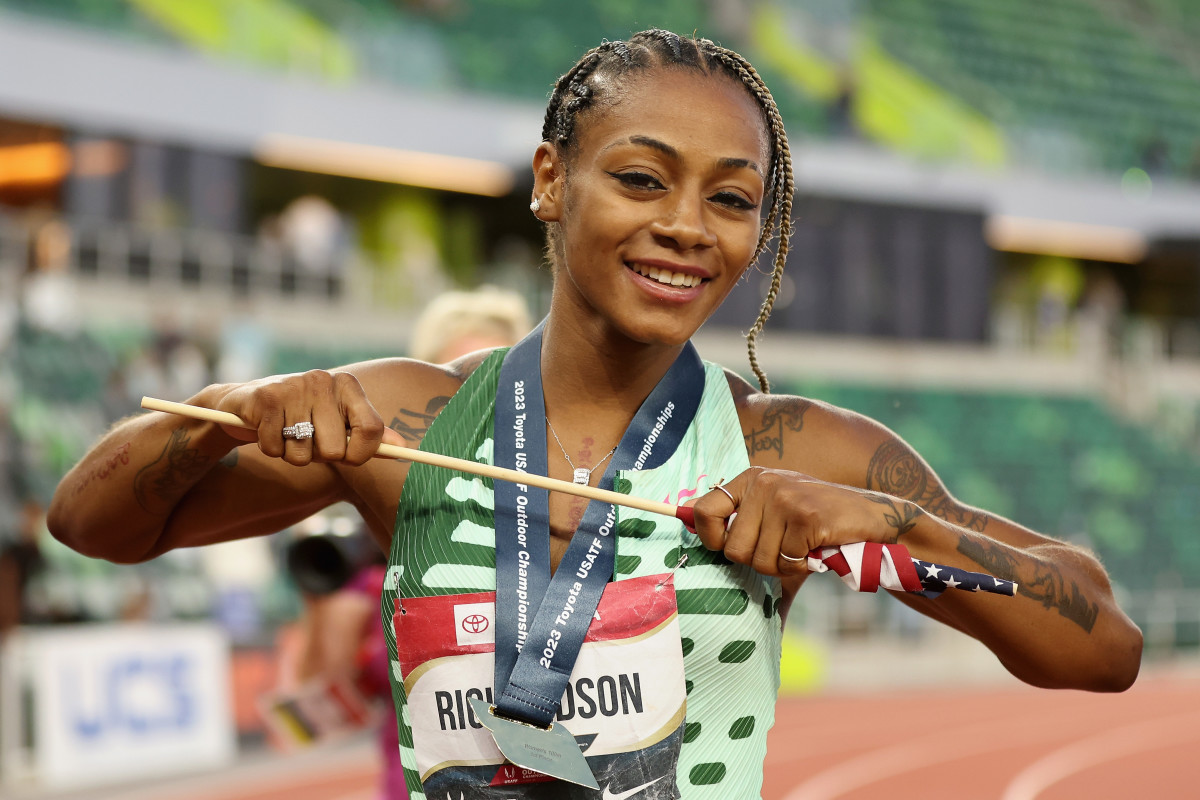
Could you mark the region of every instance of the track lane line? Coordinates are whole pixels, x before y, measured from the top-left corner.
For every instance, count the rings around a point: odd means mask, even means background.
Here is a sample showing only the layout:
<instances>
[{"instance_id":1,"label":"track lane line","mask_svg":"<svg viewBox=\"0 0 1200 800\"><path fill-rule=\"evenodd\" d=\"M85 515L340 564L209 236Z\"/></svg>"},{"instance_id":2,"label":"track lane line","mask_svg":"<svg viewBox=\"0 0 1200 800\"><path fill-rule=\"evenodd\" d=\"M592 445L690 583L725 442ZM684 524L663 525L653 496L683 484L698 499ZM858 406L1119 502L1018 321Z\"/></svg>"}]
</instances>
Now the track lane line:
<instances>
[{"instance_id":1,"label":"track lane line","mask_svg":"<svg viewBox=\"0 0 1200 800\"><path fill-rule=\"evenodd\" d=\"M854 790L862 788L894 776L975 755L1025 746L1043 741L1060 740L1070 735L1063 731L1041 730L1034 734L1011 723L1025 723L1022 717L1013 717L1003 720L944 729L935 733L888 747L876 749L842 761L808 777L785 795L785 800L832 800Z\"/></svg>"},{"instance_id":2,"label":"track lane line","mask_svg":"<svg viewBox=\"0 0 1200 800\"><path fill-rule=\"evenodd\" d=\"M1027 767L1015 776L1006 788L1001 800L1035 800L1044 791L1060 781L1091 768L1110 761L1125 758L1164 747L1173 747L1193 739L1200 740L1200 711L1185 714L1146 720L1082 739L1050 753Z\"/></svg>"}]
</instances>

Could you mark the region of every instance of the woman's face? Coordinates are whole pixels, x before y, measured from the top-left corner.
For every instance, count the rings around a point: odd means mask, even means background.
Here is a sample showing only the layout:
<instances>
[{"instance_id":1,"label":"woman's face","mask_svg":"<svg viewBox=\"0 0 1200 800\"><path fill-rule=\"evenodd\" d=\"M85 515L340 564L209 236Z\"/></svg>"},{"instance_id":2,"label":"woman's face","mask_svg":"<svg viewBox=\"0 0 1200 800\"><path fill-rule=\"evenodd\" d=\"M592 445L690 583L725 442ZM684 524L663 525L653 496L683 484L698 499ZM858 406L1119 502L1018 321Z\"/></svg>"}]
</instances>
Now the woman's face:
<instances>
[{"instance_id":1,"label":"woman's face","mask_svg":"<svg viewBox=\"0 0 1200 800\"><path fill-rule=\"evenodd\" d=\"M566 162L552 146L543 144L535 158L535 196L540 199L542 220L559 222L562 263L556 277L554 300L556 309L613 329L636 342L677 345L689 338L719 305L745 271L757 245L770 149L760 109L743 86L724 75L704 75L695 71L661 68L622 80L617 101L588 111L576 122L577 146Z\"/></svg>"}]
</instances>

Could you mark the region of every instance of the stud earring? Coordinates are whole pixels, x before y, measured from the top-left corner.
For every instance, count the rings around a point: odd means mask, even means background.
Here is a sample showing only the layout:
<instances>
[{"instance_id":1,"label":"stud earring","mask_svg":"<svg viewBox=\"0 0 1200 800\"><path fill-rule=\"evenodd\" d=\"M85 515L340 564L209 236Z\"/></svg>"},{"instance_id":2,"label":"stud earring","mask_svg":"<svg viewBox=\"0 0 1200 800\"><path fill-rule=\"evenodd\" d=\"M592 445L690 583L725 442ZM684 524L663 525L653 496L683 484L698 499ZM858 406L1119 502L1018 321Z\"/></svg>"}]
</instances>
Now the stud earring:
<instances>
[{"instance_id":1,"label":"stud earring","mask_svg":"<svg viewBox=\"0 0 1200 800\"><path fill-rule=\"evenodd\" d=\"M531 202L529 206L530 210L536 214L540 209L540 203L539 199L535 197Z\"/></svg>"}]
</instances>

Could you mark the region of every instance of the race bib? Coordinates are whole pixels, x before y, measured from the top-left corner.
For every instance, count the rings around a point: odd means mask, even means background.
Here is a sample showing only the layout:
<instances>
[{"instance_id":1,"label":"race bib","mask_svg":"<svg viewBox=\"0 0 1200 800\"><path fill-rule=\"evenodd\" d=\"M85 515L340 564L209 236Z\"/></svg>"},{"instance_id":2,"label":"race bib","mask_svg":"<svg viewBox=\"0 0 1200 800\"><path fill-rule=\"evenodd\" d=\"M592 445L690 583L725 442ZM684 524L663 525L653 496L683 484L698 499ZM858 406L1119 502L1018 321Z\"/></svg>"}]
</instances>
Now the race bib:
<instances>
[{"instance_id":1,"label":"race bib","mask_svg":"<svg viewBox=\"0 0 1200 800\"><path fill-rule=\"evenodd\" d=\"M635 797L640 800L679 798L675 777L686 709L686 690L674 584L671 575L656 575L607 584L567 686L556 718L575 738L601 788L601 797ZM595 798L596 792L506 763L488 730L476 719L469 700L474 697L493 703L495 592L470 594L397 600L393 620L418 770L426 796L459 800L499 800L517 796L523 798ZM553 653L557 643L552 637L545 642L526 641L525 646Z\"/></svg>"}]
</instances>

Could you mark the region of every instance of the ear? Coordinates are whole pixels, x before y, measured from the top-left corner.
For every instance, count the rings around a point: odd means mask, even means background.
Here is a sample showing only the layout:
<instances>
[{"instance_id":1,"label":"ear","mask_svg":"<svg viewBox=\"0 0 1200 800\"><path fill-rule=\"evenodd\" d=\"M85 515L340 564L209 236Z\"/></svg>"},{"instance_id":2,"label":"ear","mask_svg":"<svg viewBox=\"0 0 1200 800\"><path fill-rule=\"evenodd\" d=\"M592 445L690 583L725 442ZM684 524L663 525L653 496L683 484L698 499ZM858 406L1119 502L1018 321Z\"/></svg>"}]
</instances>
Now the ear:
<instances>
[{"instance_id":1,"label":"ear","mask_svg":"<svg viewBox=\"0 0 1200 800\"><path fill-rule=\"evenodd\" d=\"M534 184L532 198L538 200L540 208L535 214L542 222L558 222L561 217L564 180L564 165L558 148L550 142L542 142L535 152L533 159Z\"/></svg>"}]
</instances>

